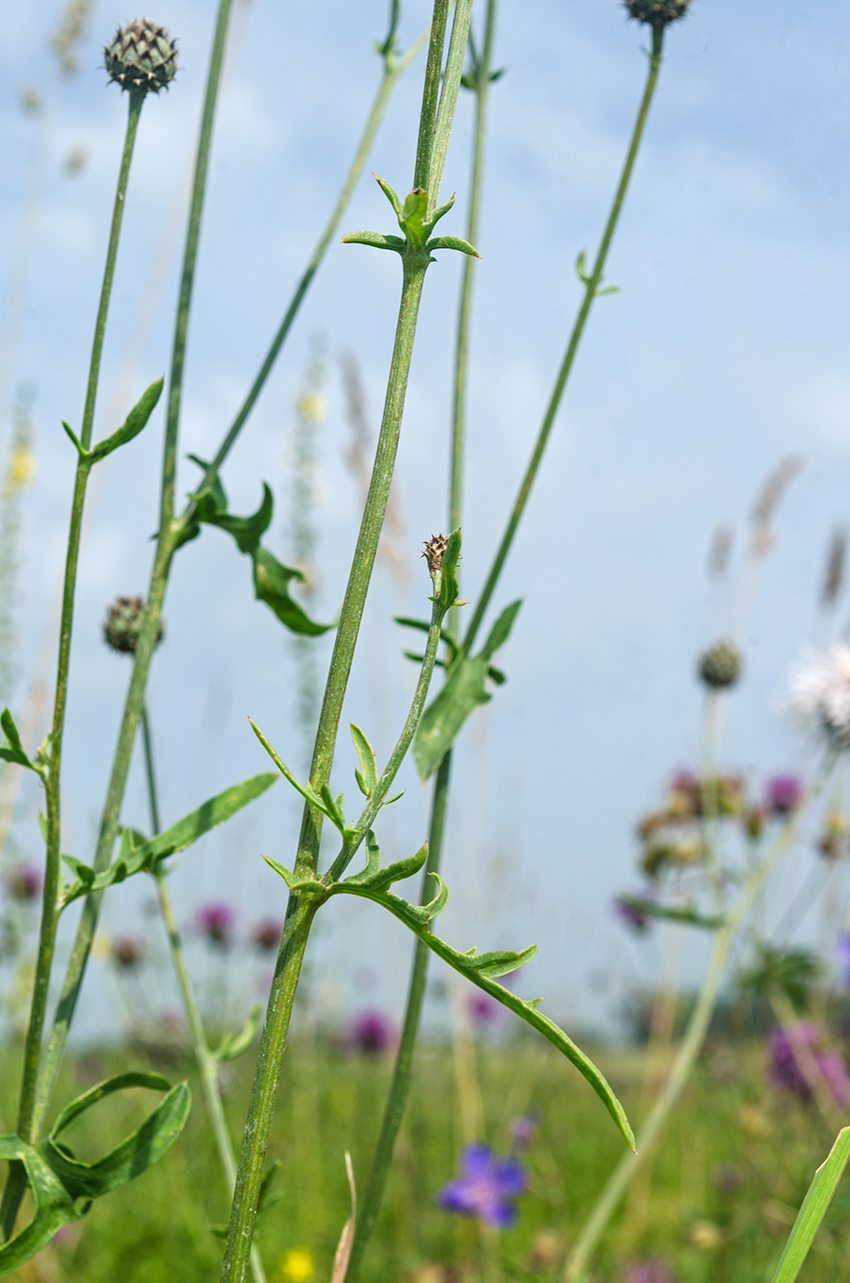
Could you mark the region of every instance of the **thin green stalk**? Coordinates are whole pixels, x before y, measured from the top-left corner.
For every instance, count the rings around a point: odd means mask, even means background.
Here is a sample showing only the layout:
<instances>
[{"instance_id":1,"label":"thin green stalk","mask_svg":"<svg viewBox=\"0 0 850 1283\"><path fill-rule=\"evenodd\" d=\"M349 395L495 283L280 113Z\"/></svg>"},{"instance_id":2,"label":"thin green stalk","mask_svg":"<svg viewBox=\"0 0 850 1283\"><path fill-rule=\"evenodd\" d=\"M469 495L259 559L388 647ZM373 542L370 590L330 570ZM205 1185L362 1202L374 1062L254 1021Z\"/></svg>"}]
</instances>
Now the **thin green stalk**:
<instances>
[{"instance_id":1,"label":"thin green stalk","mask_svg":"<svg viewBox=\"0 0 850 1283\"><path fill-rule=\"evenodd\" d=\"M393 1072L393 1077L367 1186L358 1216L352 1253L346 1276L347 1283L355 1283L380 1210L396 1140L406 1106L412 1075L413 1059L421 1016L430 950L419 940L415 949L404 1022ZM449 530L458 529L462 525L464 437L466 410L468 356L475 266L477 261L469 256L464 259L459 306L455 359L454 390L449 495ZM488 0L481 57L476 66L476 113L466 238L473 246L477 244L483 183L487 117L496 15L496 0ZM421 903L426 903L431 894L431 874L439 871L451 768L451 750L444 757L436 773L429 829L429 855L423 874ZM456 637L455 610L451 611L449 632Z\"/></svg>"},{"instance_id":2,"label":"thin green stalk","mask_svg":"<svg viewBox=\"0 0 850 1283\"><path fill-rule=\"evenodd\" d=\"M162 475L159 531L146 609L136 647L133 670L123 712L93 865L100 873L111 861L134 743L145 700L145 689L152 655L158 636L167 575L177 536L173 518L177 439L187 334L214 121L232 0L220 0L207 80L196 159L173 346ZM36 1127L40 1124L49 1105L96 929L101 898L99 894L87 896L70 956L53 1026L40 1067L36 1096Z\"/></svg>"},{"instance_id":3,"label":"thin green stalk","mask_svg":"<svg viewBox=\"0 0 850 1283\"><path fill-rule=\"evenodd\" d=\"M319 720L309 782L317 792L329 782L342 707L389 496L403 412L421 295L430 255L424 246L414 252L411 245L403 256L403 284L386 397L369 490L341 611ZM303 955L316 903L303 905L296 891L289 898L285 926L268 1008L241 1153L222 1271L222 1283L243 1283L251 1244L280 1069ZM431 122L444 35L446 0L435 0L415 170L415 175L433 173L430 161L434 128ZM322 817L308 804L304 811L295 866L297 875L316 874Z\"/></svg>"},{"instance_id":4,"label":"thin green stalk","mask_svg":"<svg viewBox=\"0 0 850 1283\"><path fill-rule=\"evenodd\" d=\"M347 1283L355 1283L380 1210L396 1140L408 1099L414 1055L426 985L429 948L419 939L415 948L404 1021L394 1066L392 1081L367 1186L358 1210L353 1246L345 1279ZM438 871L444 829L451 759L451 749L443 759L437 771L430 821L428 859L423 870L420 903L427 903L433 893L433 880L429 875Z\"/></svg>"},{"instance_id":5,"label":"thin green stalk","mask_svg":"<svg viewBox=\"0 0 850 1283\"><path fill-rule=\"evenodd\" d=\"M456 4L451 36L443 76L442 89L436 115L430 151L426 189L428 193L429 214L433 212L439 202L439 196L467 48L472 4L472 0L456 0Z\"/></svg>"},{"instance_id":6,"label":"thin green stalk","mask_svg":"<svg viewBox=\"0 0 850 1283\"><path fill-rule=\"evenodd\" d=\"M748 877L723 926L716 933L708 968L697 1000L665 1086L637 1135L637 1154L627 1154L618 1164L595 1205L566 1263L563 1278L564 1283L582 1283L591 1256L630 1183L653 1150L653 1145L685 1086L704 1041L718 995L730 946L760 891L797 834L806 806L801 805L777 838L772 849ZM831 751L826 754L823 765L806 799L806 804L811 803L820 793L835 763L835 754Z\"/></svg>"},{"instance_id":7,"label":"thin green stalk","mask_svg":"<svg viewBox=\"0 0 850 1283\"><path fill-rule=\"evenodd\" d=\"M343 216L364 167L391 96L399 80L429 39L426 29L399 60L391 56L391 50L384 57L384 74L349 170L344 181L336 203L295 290L279 327L250 389L207 470L197 493L201 494L211 488L222 465L234 444L261 393L308 290ZM195 506L193 502L184 515L184 521L191 521Z\"/></svg>"},{"instance_id":8,"label":"thin green stalk","mask_svg":"<svg viewBox=\"0 0 850 1283\"><path fill-rule=\"evenodd\" d=\"M586 283L585 293L549 403L545 413L537 440L502 539L464 640L463 652L468 655L488 607L510 549L534 483L589 314L602 280L607 257L628 187L648 116L662 61L663 29L653 28L653 45L649 60L649 71L643 96L623 170L592 272Z\"/></svg>"},{"instance_id":9,"label":"thin green stalk","mask_svg":"<svg viewBox=\"0 0 850 1283\"><path fill-rule=\"evenodd\" d=\"M25 1042L22 1081L18 1118L18 1134L31 1143L37 1135L36 1089L58 920L61 877L60 839L61 819L61 767L76 583L86 486L92 463L79 454L72 503L63 592L55 700L48 761L44 775L46 802L46 867L36 969L30 1015ZM128 118L113 210L104 274L95 325L80 439L84 450L90 448L102 352L124 210L127 185L144 94L130 92ZM25 1184L23 1170L13 1165L0 1208L3 1236L10 1237Z\"/></svg>"},{"instance_id":10,"label":"thin green stalk","mask_svg":"<svg viewBox=\"0 0 850 1283\"><path fill-rule=\"evenodd\" d=\"M414 188L427 188L431 169L431 158L435 122L438 106L446 28L451 0L434 0L428 52L424 82L413 184Z\"/></svg>"}]
</instances>

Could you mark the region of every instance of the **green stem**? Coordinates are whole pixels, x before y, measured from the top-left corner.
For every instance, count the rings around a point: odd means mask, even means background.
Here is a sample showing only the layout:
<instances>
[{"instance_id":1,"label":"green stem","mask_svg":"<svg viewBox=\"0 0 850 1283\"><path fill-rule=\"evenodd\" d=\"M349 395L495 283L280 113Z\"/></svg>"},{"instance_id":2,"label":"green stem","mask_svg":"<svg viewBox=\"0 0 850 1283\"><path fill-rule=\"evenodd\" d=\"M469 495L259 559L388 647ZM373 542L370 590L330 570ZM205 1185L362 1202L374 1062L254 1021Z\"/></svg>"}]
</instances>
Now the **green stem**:
<instances>
[{"instance_id":1,"label":"green stem","mask_svg":"<svg viewBox=\"0 0 850 1283\"><path fill-rule=\"evenodd\" d=\"M402 419L420 301L429 259L428 250L407 248L403 261L403 282L386 397L369 490L341 611L319 720L309 782L318 793L329 781L342 707L389 496ZM266 1018L244 1136L222 1271L222 1283L244 1283L279 1076L300 969L315 905L302 906L297 892L290 894L284 932ZM434 83L441 64L447 0L435 0L415 172L419 175L424 158L432 155ZM296 875L313 875L317 872L322 816L307 804L304 811L295 866ZM430 160L423 172L431 174Z\"/></svg>"},{"instance_id":2,"label":"green stem","mask_svg":"<svg viewBox=\"0 0 850 1283\"><path fill-rule=\"evenodd\" d=\"M371 109L354 157L336 203L295 290L279 327L250 389L207 470L197 492L198 497L212 487L220 469L253 409L269 376L307 292L344 214L363 169L390 98L399 80L423 47L429 35L426 30L398 61L385 56L383 77ZM196 504L191 502L183 516L184 523L191 522Z\"/></svg>"},{"instance_id":3,"label":"green stem","mask_svg":"<svg viewBox=\"0 0 850 1283\"><path fill-rule=\"evenodd\" d=\"M153 651L158 638L163 600L177 533L173 519L177 438L188 325L214 120L232 0L220 0L210 61L196 159L173 348L162 473L159 531L146 609L136 647L134 665L123 712L93 865L97 873L106 869L111 861L135 738L145 701L145 690ZM40 1068L36 1096L36 1127L40 1126L51 1098L96 929L101 894L87 896L70 956L57 1010Z\"/></svg>"},{"instance_id":4,"label":"green stem","mask_svg":"<svg viewBox=\"0 0 850 1283\"><path fill-rule=\"evenodd\" d=\"M829 752L806 800L794 814L761 864L748 877L722 928L716 934L708 967L698 998L664 1088L637 1135L637 1153L624 1156L618 1164L595 1205L567 1261L563 1277L564 1283L579 1283L584 1277L589 1260L626 1190L645 1160L652 1154L654 1143L685 1086L704 1041L717 998L731 944L760 891L796 835L806 807L819 795L834 765L836 754Z\"/></svg>"},{"instance_id":5,"label":"green stem","mask_svg":"<svg viewBox=\"0 0 850 1283\"><path fill-rule=\"evenodd\" d=\"M409 1094L414 1053L422 1011L430 950L419 940L415 949L404 1022L387 1101L367 1187L358 1215L351 1258L346 1276L347 1283L355 1283L380 1210L397 1137ZM469 340L476 259L465 257L461 283L455 356L454 389L449 495L449 530L458 529L462 525L464 448ZM466 239L473 245L477 244L483 183L487 120L496 13L496 0L488 0L481 57L476 66L476 111ZM444 756L436 774L429 827L429 855L423 874L421 903L426 903L432 893L431 874L439 871L451 770L451 751ZM450 627L450 634L456 638L457 627Z\"/></svg>"},{"instance_id":6,"label":"green stem","mask_svg":"<svg viewBox=\"0 0 850 1283\"><path fill-rule=\"evenodd\" d=\"M438 106L445 36L450 0L435 0L430 30L429 46L424 81L413 186L427 190L430 172L435 120Z\"/></svg>"},{"instance_id":7,"label":"green stem","mask_svg":"<svg viewBox=\"0 0 850 1283\"><path fill-rule=\"evenodd\" d=\"M585 288L585 293L539 433L533 452L502 539L464 640L464 654L469 653L487 609L509 552L535 480L589 314L603 277L604 267L625 197L643 134L662 61L663 29L653 27L653 47L649 59L649 73L627 156L593 269Z\"/></svg>"},{"instance_id":8,"label":"green stem","mask_svg":"<svg viewBox=\"0 0 850 1283\"><path fill-rule=\"evenodd\" d=\"M61 766L77 572L86 487L92 464L83 458L78 458L71 512L61 614L56 689L48 764L44 775L46 798L46 867L36 968L29 1022L25 1042L22 1081L18 1118L18 1135L31 1143L37 1135L36 1089L58 920L61 877L60 839L61 823ZM103 345L131 163L144 94L130 93L128 119L114 203L104 273L95 325L80 440L84 450L90 447ZM10 1237L25 1184L22 1170L13 1166L0 1209L3 1237Z\"/></svg>"},{"instance_id":9,"label":"green stem","mask_svg":"<svg viewBox=\"0 0 850 1283\"><path fill-rule=\"evenodd\" d=\"M144 756L152 836L158 834L161 830L156 781L153 757L153 750L147 706L143 705L141 717L141 724Z\"/></svg>"},{"instance_id":10,"label":"green stem","mask_svg":"<svg viewBox=\"0 0 850 1283\"><path fill-rule=\"evenodd\" d=\"M472 4L472 0L456 0L455 14L443 78L442 90L436 115L430 157L427 184L429 214L437 207L466 53L468 41Z\"/></svg>"},{"instance_id":11,"label":"green stem","mask_svg":"<svg viewBox=\"0 0 850 1283\"><path fill-rule=\"evenodd\" d=\"M392 1081L367 1186L359 1208L352 1251L345 1279L347 1283L355 1283L380 1210L397 1136L406 1107L413 1067L413 1060L425 993L428 959L430 951L425 943L418 939L415 947L405 1017L394 1066ZM420 903L427 903L433 894L433 879L429 876L439 868L447 803L451 758L450 750L443 759L437 771L429 831L429 854L423 873Z\"/></svg>"}]
</instances>

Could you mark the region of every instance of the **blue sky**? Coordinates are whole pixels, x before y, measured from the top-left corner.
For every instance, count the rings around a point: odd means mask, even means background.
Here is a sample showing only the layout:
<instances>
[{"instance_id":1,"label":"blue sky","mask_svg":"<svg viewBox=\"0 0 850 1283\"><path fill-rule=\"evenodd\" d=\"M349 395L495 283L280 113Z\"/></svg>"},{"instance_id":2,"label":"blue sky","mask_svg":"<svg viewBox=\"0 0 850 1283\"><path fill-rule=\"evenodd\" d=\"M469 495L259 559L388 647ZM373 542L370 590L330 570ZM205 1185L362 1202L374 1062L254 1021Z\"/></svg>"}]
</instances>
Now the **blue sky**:
<instances>
[{"instance_id":1,"label":"blue sky","mask_svg":"<svg viewBox=\"0 0 850 1283\"><path fill-rule=\"evenodd\" d=\"M767 472L788 452L800 452L806 467L788 490L743 636L748 676L729 710L722 760L757 776L807 760L778 710L787 667L819 627L814 609L830 532L848 519L848 65L850 14L837 2L700 0L668 34L666 63L607 275L622 291L597 303L534 497L498 595L499 606L521 595L526 601L502 661L510 680L464 736L450 818L446 874L454 895L440 926L456 946L541 945L528 984L573 1024L604 1021L628 986L655 973L658 943L634 947L609 914L611 893L635 881L634 817L658 801L666 774L698 757L700 709L694 657L723 627L729 590L705 576L707 546L719 521L736 526L738 554L748 513ZM645 76L645 35L613 0L502 0L495 59L508 70L494 88L472 358L464 584L473 597L504 521L580 301L574 258L597 244ZM385 3L286 5L236 0L234 29L242 43L219 112L188 359L183 451L209 452L240 402L341 181L380 71L371 46L386 22ZM100 44L128 12L106 0L94 7L78 75L60 89L45 45L59 7L41 2L10 12L2 51L0 269L6 279L34 124L17 106L22 84L42 85L49 106L46 177L14 379L34 383L39 476L27 498L18 705L32 676L50 682L55 640L50 608L62 563L73 463L59 420L77 424L126 105L98 68ZM150 694L168 820L265 764L245 718L254 715L283 755L298 760L293 650L271 613L252 601L247 565L216 531L180 553L166 605L168 636L155 665ZM293 410L314 335L322 333L328 354L327 417L322 433L318 614L337 611L357 528L359 495L343 457L349 439L336 357L349 349L361 364L372 422L379 418L398 296L398 264L361 247L334 244L225 478L235 511L253 510L265 478L279 499L270 546L286 555ZM145 591L154 525L161 418L106 470L82 559L66 752L67 842L81 859L89 853L128 670L99 641L101 615L117 593ZM414 681L392 613L422 610L428 587L416 545L444 524L451 355L459 264L445 254L427 280L397 473L412 585L402 593L381 570L372 593L346 711L387 753ZM196 129L213 8L195 0L163 0L152 15L179 36L181 72L171 92L145 105L130 188L99 402L106 432L167 363L177 270L172 260L135 366L125 350ZM235 897L247 924L284 901L258 853L288 860L299 812L281 784L248 815L181 858L173 886L185 920L202 898ZM315 947L315 970L327 1003L400 1002L408 942L370 907L331 904ZM423 62L418 62L396 93L369 165L401 190L410 182ZM421 845L428 801L409 769L408 792L380 836L394 856ZM445 231L463 232L472 100L462 95L444 184L459 197ZM386 203L367 172L343 225L390 230ZM147 891L127 886L111 897L106 928L137 930ZM776 896L788 897L815 857L801 849ZM143 779L133 773L125 818L144 822ZM20 840L35 854L34 796L25 794ZM403 42L425 25L427 4L405 5ZM74 180L61 171L72 147L85 146L89 162ZM352 787L353 754L341 739L337 787ZM124 360L131 386L109 395ZM95 1021L100 980L93 978L88 1020ZM686 953L685 977L696 975L699 952Z\"/></svg>"}]
</instances>

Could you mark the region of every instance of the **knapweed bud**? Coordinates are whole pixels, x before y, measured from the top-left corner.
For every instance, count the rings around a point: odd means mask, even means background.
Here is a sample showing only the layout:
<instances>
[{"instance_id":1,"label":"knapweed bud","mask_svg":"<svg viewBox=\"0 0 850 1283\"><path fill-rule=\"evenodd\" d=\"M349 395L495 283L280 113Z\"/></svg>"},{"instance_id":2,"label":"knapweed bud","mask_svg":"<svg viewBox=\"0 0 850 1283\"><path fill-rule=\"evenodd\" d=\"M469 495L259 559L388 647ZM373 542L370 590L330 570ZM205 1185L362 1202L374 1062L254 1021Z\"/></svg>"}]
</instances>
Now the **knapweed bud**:
<instances>
[{"instance_id":1,"label":"knapweed bud","mask_svg":"<svg viewBox=\"0 0 850 1283\"><path fill-rule=\"evenodd\" d=\"M435 576L441 569L444 555L448 546L448 537L443 534L432 535L424 544L424 551L422 555L426 558L431 576Z\"/></svg>"},{"instance_id":2,"label":"knapweed bud","mask_svg":"<svg viewBox=\"0 0 850 1283\"><path fill-rule=\"evenodd\" d=\"M690 0L625 0L625 7L632 18L660 29L681 18L689 8Z\"/></svg>"},{"instance_id":3,"label":"knapweed bud","mask_svg":"<svg viewBox=\"0 0 850 1283\"><path fill-rule=\"evenodd\" d=\"M150 92L157 93L172 81L177 71L177 53L176 42L169 39L169 32L146 18L132 20L126 27L118 29L111 43L104 48L104 66L111 80L117 82L122 89L144 95Z\"/></svg>"},{"instance_id":4,"label":"knapweed bud","mask_svg":"<svg viewBox=\"0 0 850 1283\"><path fill-rule=\"evenodd\" d=\"M703 654L699 663L699 675L706 686L715 690L729 688L736 684L740 677L742 664L740 652L733 642L724 640L716 643Z\"/></svg>"},{"instance_id":5,"label":"knapweed bud","mask_svg":"<svg viewBox=\"0 0 850 1283\"><path fill-rule=\"evenodd\" d=\"M118 652L131 654L135 652L145 610L144 598L124 596L118 598L110 608L103 626L104 639L107 645ZM160 621L157 639L157 645L162 639L164 634L162 622Z\"/></svg>"}]
</instances>

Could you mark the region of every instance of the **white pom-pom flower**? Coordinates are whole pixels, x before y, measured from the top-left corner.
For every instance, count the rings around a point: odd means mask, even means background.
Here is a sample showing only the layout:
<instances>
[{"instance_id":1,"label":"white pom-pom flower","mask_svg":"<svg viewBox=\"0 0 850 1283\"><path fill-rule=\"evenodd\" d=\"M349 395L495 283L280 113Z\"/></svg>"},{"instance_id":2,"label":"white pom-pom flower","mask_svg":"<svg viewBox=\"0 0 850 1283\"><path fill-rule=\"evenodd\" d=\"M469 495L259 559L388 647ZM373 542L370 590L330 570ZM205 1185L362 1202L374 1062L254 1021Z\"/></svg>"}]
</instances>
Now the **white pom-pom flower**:
<instances>
[{"instance_id":1,"label":"white pom-pom flower","mask_svg":"<svg viewBox=\"0 0 850 1283\"><path fill-rule=\"evenodd\" d=\"M838 747L850 749L850 647L837 643L824 652L811 652L793 672L790 685L789 713L798 721L822 732Z\"/></svg>"}]
</instances>

